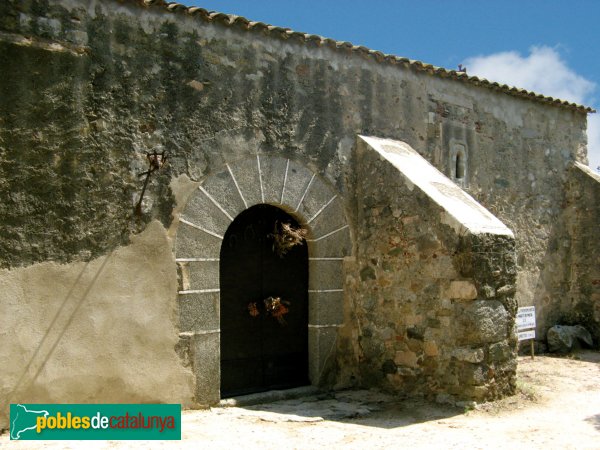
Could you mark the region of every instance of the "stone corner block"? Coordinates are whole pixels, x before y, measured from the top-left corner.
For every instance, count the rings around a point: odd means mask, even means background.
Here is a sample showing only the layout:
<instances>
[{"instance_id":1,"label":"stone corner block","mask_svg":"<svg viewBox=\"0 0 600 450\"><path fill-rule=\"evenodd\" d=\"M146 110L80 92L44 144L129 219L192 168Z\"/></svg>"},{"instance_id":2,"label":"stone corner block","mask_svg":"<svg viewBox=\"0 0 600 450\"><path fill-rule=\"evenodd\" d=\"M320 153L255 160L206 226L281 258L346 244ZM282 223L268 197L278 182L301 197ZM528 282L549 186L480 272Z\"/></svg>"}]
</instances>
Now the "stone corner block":
<instances>
[{"instance_id":1,"label":"stone corner block","mask_svg":"<svg viewBox=\"0 0 600 450\"><path fill-rule=\"evenodd\" d=\"M217 404L220 400L220 333L190 333L191 342L190 347L193 371L196 377L195 400L198 404L207 406Z\"/></svg>"},{"instance_id":2,"label":"stone corner block","mask_svg":"<svg viewBox=\"0 0 600 450\"><path fill-rule=\"evenodd\" d=\"M327 377L325 372L328 370L328 366L335 358L338 333L338 327L310 327L308 336L309 342L309 352L312 356L309 359L309 378L313 386L320 386L324 384Z\"/></svg>"},{"instance_id":3,"label":"stone corner block","mask_svg":"<svg viewBox=\"0 0 600 450\"><path fill-rule=\"evenodd\" d=\"M473 349L469 348L463 348L457 348L452 351L452 356L460 361L472 363L479 363L483 361L484 357L484 352L482 348Z\"/></svg>"},{"instance_id":4,"label":"stone corner block","mask_svg":"<svg viewBox=\"0 0 600 450\"><path fill-rule=\"evenodd\" d=\"M461 280L455 280L450 282L450 284L445 290L443 294L444 297L454 299L469 300L473 300L477 298L477 290L475 286L471 281Z\"/></svg>"}]
</instances>

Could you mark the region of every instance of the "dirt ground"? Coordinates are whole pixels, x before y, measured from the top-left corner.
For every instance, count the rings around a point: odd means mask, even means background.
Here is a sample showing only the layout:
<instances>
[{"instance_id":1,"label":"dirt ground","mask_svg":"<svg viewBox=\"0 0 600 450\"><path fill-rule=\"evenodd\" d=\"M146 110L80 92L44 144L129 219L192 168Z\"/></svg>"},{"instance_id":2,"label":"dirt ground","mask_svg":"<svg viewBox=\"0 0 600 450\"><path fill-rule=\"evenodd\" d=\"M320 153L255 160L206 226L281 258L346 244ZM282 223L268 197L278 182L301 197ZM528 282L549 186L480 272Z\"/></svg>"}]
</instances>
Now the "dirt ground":
<instances>
[{"instance_id":1,"label":"dirt ground","mask_svg":"<svg viewBox=\"0 0 600 450\"><path fill-rule=\"evenodd\" d=\"M9 441L7 433L0 437L0 448L78 449L185 448L225 449L248 448L330 448L366 449L371 448L467 448L471 449L498 448L523 448L600 449L600 353L587 351L568 357L520 357L518 369L518 395L497 402L478 405L474 408L451 408L419 401L402 400L371 391L346 391L247 407L214 408L206 411L185 411L182 416L182 441L156 442L49 441L38 444L32 441Z\"/></svg>"}]
</instances>

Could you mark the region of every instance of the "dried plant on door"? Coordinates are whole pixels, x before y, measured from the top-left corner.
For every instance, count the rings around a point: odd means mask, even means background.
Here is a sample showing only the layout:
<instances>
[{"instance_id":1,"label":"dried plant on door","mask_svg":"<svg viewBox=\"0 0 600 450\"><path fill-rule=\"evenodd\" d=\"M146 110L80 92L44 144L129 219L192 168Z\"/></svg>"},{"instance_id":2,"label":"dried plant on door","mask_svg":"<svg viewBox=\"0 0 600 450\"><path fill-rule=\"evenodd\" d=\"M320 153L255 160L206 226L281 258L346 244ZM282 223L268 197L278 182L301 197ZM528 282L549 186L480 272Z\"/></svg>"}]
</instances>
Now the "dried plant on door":
<instances>
[{"instance_id":1,"label":"dried plant on door","mask_svg":"<svg viewBox=\"0 0 600 450\"><path fill-rule=\"evenodd\" d=\"M273 233L270 235L273 239L273 250L278 256L282 258L292 249L296 246L305 242L307 234L307 230L300 226L296 227L291 224L277 221L276 220Z\"/></svg>"},{"instance_id":2,"label":"dried plant on door","mask_svg":"<svg viewBox=\"0 0 600 450\"><path fill-rule=\"evenodd\" d=\"M290 302L283 300L279 297L269 297L264 300L265 307L268 313L274 318L282 325L286 325L286 322L283 316L289 312L289 308Z\"/></svg>"}]
</instances>

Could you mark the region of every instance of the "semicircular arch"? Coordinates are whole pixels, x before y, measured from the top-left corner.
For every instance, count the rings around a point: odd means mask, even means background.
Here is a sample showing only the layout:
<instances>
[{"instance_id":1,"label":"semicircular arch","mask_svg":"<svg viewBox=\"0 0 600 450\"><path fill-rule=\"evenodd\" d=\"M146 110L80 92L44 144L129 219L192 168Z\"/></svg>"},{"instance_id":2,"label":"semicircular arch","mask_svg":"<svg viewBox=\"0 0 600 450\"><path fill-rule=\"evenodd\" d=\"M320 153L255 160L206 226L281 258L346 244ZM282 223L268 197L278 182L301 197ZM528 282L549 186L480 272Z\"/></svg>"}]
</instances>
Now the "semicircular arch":
<instances>
[{"instance_id":1,"label":"semicircular arch","mask_svg":"<svg viewBox=\"0 0 600 450\"><path fill-rule=\"evenodd\" d=\"M220 331L219 326L219 258L222 242L228 227L238 215L254 205L267 204L279 207L293 216L308 230L309 274L309 377L313 385L320 384L325 363L334 349L337 330L343 323L344 285L343 260L353 252L351 229L344 210L343 199L330 184L298 161L275 156L258 155L229 163L219 172L209 175L191 196L180 215L175 244L175 253L180 282L179 303L180 330L187 338L201 336L203 343L196 346L194 359L204 361L201 366L195 367L198 401L210 403L219 397L219 351L215 361L214 349L219 348Z\"/></svg>"}]
</instances>

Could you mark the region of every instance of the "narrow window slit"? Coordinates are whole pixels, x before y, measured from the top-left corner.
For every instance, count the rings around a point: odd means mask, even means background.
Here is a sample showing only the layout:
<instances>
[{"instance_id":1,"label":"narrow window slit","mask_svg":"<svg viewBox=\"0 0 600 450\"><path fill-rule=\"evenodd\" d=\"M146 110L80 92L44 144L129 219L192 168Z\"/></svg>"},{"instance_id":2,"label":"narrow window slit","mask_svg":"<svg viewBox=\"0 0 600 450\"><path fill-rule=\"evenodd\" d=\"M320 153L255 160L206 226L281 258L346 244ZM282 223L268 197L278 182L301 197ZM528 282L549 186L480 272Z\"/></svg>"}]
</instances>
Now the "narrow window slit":
<instances>
[{"instance_id":1,"label":"narrow window slit","mask_svg":"<svg viewBox=\"0 0 600 450\"><path fill-rule=\"evenodd\" d=\"M465 167L464 158L462 152L458 152L456 155L456 159L455 174L456 179L463 179L465 174Z\"/></svg>"}]
</instances>

